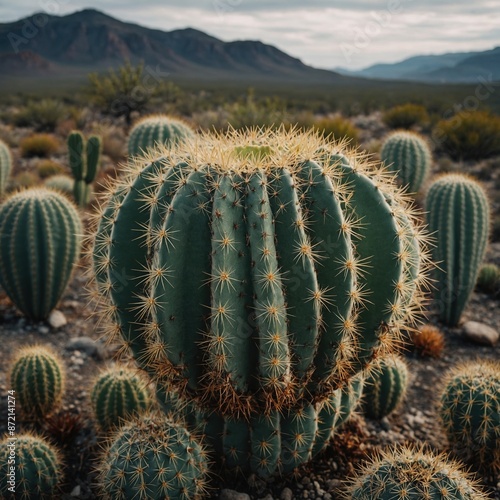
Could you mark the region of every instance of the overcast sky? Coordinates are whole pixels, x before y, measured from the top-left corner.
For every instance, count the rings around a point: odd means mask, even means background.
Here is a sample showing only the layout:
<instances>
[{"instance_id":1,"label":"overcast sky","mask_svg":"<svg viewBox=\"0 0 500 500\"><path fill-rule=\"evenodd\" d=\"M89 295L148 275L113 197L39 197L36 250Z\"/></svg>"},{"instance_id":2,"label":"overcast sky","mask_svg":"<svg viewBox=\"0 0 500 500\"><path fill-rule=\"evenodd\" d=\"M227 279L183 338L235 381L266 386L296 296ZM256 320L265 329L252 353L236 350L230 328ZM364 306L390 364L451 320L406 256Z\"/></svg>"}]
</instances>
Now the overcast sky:
<instances>
[{"instance_id":1,"label":"overcast sky","mask_svg":"<svg viewBox=\"0 0 500 500\"><path fill-rule=\"evenodd\" d=\"M500 9L498 0L353 0L342 2L327 0L220 0L155 0L151 1L111 0L40 0L36 1L20 0L10 2L1 0L0 5L0 22L13 21L37 11L45 11L52 14L62 15L89 7L97 8L119 19L169 31L176 28L193 27L226 41L241 39L257 39L275 46L313 66L327 68L339 66L356 69L380 62L394 62L413 55L490 49L500 44Z\"/></svg>"}]
</instances>

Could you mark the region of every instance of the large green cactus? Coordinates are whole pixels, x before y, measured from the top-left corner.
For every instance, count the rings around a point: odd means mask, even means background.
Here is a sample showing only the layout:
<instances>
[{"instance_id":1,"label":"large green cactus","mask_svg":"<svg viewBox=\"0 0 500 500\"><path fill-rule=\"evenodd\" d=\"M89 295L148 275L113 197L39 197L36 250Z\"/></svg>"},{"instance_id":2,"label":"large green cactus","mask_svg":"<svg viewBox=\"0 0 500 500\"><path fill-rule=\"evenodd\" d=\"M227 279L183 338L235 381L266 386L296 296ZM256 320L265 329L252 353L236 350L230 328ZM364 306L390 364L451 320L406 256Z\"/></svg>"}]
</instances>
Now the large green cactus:
<instances>
[{"instance_id":1,"label":"large green cactus","mask_svg":"<svg viewBox=\"0 0 500 500\"><path fill-rule=\"evenodd\" d=\"M125 500L132 499L143 500L184 499L201 497L206 490L207 458L201 442L181 425L166 419L162 416L151 414L132 420L117 430L111 437L108 445L102 454L98 469L98 485L101 498L113 500Z\"/></svg>"},{"instance_id":2,"label":"large green cactus","mask_svg":"<svg viewBox=\"0 0 500 500\"><path fill-rule=\"evenodd\" d=\"M396 131L388 135L383 144L380 155L382 160L388 167L392 171L397 174L403 186L408 186L408 192L417 192L422 185L429 173L432 159L431 151L425 140L416 133L408 131Z\"/></svg>"},{"instance_id":3,"label":"large green cactus","mask_svg":"<svg viewBox=\"0 0 500 500\"><path fill-rule=\"evenodd\" d=\"M228 136L206 137L198 144L165 151L156 161L136 161L129 175L118 183L101 215L93 252L96 280L114 327L130 347L138 363L162 386L171 386L209 413L215 411L209 435L229 434L239 437L238 449L251 451L250 466L264 476L279 467L286 425L307 425L307 439L315 439L317 404L328 400L374 357L391 344L393 336L418 306L422 279L421 236L400 193L383 172L372 168L364 158L310 134L279 131L231 132ZM259 456L251 443L267 443L273 454L259 470ZM248 431L224 430L227 425ZM292 418L297 412L305 415L303 419Z\"/></svg>"},{"instance_id":4,"label":"large green cactus","mask_svg":"<svg viewBox=\"0 0 500 500\"><path fill-rule=\"evenodd\" d=\"M408 446L395 446L390 449L382 452L362 467L357 476L353 478L345 489L343 497L347 500L454 500L485 500L490 497L481 491L470 475L461 468L459 464L447 459L446 455L435 455L420 448L415 448Z\"/></svg>"},{"instance_id":5,"label":"large green cactus","mask_svg":"<svg viewBox=\"0 0 500 500\"><path fill-rule=\"evenodd\" d=\"M481 360L460 365L451 370L448 374L444 389L441 396L440 416L449 441L453 449L461 458L478 466L484 470L490 470L495 473L500 471L500 362Z\"/></svg>"},{"instance_id":6,"label":"large green cactus","mask_svg":"<svg viewBox=\"0 0 500 500\"><path fill-rule=\"evenodd\" d=\"M16 354L12 366L10 377L12 387L16 392L17 399L22 411L28 417L38 421L54 411L60 403L62 397L64 382L64 371L62 363L53 351L47 347L35 345L21 348Z\"/></svg>"},{"instance_id":7,"label":"large green cactus","mask_svg":"<svg viewBox=\"0 0 500 500\"><path fill-rule=\"evenodd\" d=\"M97 136L90 136L86 143L82 134L78 131L72 131L67 140L68 146L70 167L75 180L74 183L73 193L78 206L84 207L89 203L92 191L92 183L96 176L99 166L99 160L101 149L101 139Z\"/></svg>"},{"instance_id":8,"label":"large green cactus","mask_svg":"<svg viewBox=\"0 0 500 500\"><path fill-rule=\"evenodd\" d=\"M105 431L118 426L127 418L148 408L150 399L144 382L138 374L134 371L125 367L111 367L100 375L93 386L91 392L91 401L93 410L100 427Z\"/></svg>"},{"instance_id":9,"label":"large green cactus","mask_svg":"<svg viewBox=\"0 0 500 500\"><path fill-rule=\"evenodd\" d=\"M435 262L439 263L436 272L436 302L439 308L440 318L450 325L456 325L475 285L478 272L484 257L488 238L490 210L487 196L479 184L472 179L458 174L447 174L435 180L429 189L425 201L429 231L435 235L436 243L433 253Z\"/></svg>"},{"instance_id":10,"label":"large green cactus","mask_svg":"<svg viewBox=\"0 0 500 500\"><path fill-rule=\"evenodd\" d=\"M7 499L14 498L44 500L51 500L59 497L58 487L62 478L61 459L58 450L41 437L25 433L12 438L7 438L0 442L0 469L1 473L0 484L0 497Z\"/></svg>"},{"instance_id":11,"label":"large green cactus","mask_svg":"<svg viewBox=\"0 0 500 500\"><path fill-rule=\"evenodd\" d=\"M49 189L37 188L23 191L15 194L6 199L0 207L0 283L14 304L28 317L35 320L46 319L51 311L57 304L66 287L74 265L80 254L82 227L78 212L65 196Z\"/></svg>"},{"instance_id":12,"label":"large green cactus","mask_svg":"<svg viewBox=\"0 0 500 500\"><path fill-rule=\"evenodd\" d=\"M177 119L164 115L152 115L144 118L135 124L130 133L128 144L128 154L131 156L143 155L149 150L157 145L172 146L194 136L193 130L185 123Z\"/></svg>"},{"instance_id":13,"label":"large green cactus","mask_svg":"<svg viewBox=\"0 0 500 500\"><path fill-rule=\"evenodd\" d=\"M367 378L365 379L365 383L363 395L363 408L364 412L369 418L380 419L394 411L402 401L406 392L408 376L408 370L406 364L402 358L394 356L381 358L374 363Z\"/></svg>"},{"instance_id":14,"label":"large green cactus","mask_svg":"<svg viewBox=\"0 0 500 500\"><path fill-rule=\"evenodd\" d=\"M11 153L9 148L6 143L0 140L0 196L4 193L6 186L8 177L9 177L12 167L12 158Z\"/></svg>"}]
</instances>

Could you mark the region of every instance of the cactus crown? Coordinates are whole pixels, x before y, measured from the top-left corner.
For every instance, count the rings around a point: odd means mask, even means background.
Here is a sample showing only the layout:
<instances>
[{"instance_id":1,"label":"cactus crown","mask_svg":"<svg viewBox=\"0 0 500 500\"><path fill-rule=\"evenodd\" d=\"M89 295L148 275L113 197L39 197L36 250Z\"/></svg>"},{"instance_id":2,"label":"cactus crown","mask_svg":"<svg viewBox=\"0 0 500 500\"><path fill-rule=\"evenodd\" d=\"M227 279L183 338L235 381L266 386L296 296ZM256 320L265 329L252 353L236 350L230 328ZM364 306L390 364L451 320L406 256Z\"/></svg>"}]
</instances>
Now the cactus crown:
<instances>
[{"instance_id":1,"label":"cactus crown","mask_svg":"<svg viewBox=\"0 0 500 500\"><path fill-rule=\"evenodd\" d=\"M462 470L458 463L448 460L445 454L435 455L426 451L424 447L400 446L395 446L387 450L380 452L369 462L362 467L355 478L350 480L345 489L344 498L351 500L420 500L424 498L431 500L484 500L489 497L480 490L477 483L473 480L471 475Z\"/></svg>"},{"instance_id":2,"label":"cactus crown","mask_svg":"<svg viewBox=\"0 0 500 500\"><path fill-rule=\"evenodd\" d=\"M64 384L64 372L62 363L53 350L45 346L35 345L24 347L18 350L13 361L10 376L12 386L16 392L16 396L24 414L29 417L36 419L43 418L54 411L61 402Z\"/></svg>"},{"instance_id":3,"label":"cactus crown","mask_svg":"<svg viewBox=\"0 0 500 500\"><path fill-rule=\"evenodd\" d=\"M465 460L477 464L484 470L500 471L500 361L478 360L477 361L464 363L456 366L448 373L441 396L439 412L443 426L454 451Z\"/></svg>"},{"instance_id":4,"label":"cactus crown","mask_svg":"<svg viewBox=\"0 0 500 500\"><path fill-rule=\"evenodd\" d=\"M42 437L25 433L18 436L15 442L16 471L15 484L16 498L34 498L42 500L49 500L57 497L57 488L62 477L60 453ZM8 462L12 441L6 439L0 443L0 459L3 465L1 470L5 472ZM0 497L5 498L13 498L10 493L8 479L7 473L3 473L0 482Z\"/></svg>"}]
</instances>

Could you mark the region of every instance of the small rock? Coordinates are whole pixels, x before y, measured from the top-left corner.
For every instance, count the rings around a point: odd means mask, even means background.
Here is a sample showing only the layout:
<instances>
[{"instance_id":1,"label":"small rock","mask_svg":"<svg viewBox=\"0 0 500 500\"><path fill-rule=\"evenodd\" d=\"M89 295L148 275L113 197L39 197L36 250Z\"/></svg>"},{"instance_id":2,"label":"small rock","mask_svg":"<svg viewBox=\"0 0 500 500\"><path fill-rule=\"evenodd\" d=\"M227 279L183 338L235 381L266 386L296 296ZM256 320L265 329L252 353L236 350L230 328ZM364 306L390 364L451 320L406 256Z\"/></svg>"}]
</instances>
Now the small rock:
<instances>
[{"instance_id":1,"label":"small rock","mask_svg":"<svg viewBox=\"0 0 500 500\"><path fill-rule=\"evenodd\" d=\"M391 425L387 417L385 415L381 420L380 422L382 429L386 431L390 431L391 427Z\"/></svg>"},{"instance_id":2,"label":"small rock","mask_svg":"<svg viewBox=\"0 0 500 500\"><path fill-rule=\"evenodd\" d=\"M466 338L474 342L485 345L493 346L499 339L499 332L493 328L483 323L478 322L474 321L467 321L463 326L463 328Z\"/></svg>"},{"instance_id":3,"label":"small rock","mask_svg":"<svg viewBox=\"0 0 500 500\"><path fill-rule=\"evenodd\" d=\"M42 334L48 334L50 330L49 329L48 327L44 325L40 325L38 328L39 333Z\"/></svg>"},{"instance_id":4,"label":"small rock","mask_svg":"<svg viewBox=\"0 0 500 500\"><path fill-rule=\"evenodd\" d=\"M269 492L266 496L261 498L260 500L273 500L273 497Z\"/></svg>"},{"instance_id":5,"label":"small rock","mask_svg":"<svg viewBox=\"0 0 500 500\"><path fill-rule=\"evenodd\" d=\"M76 350L84 352L86 355L100 359L104 359L104 350L101 344L95 341L89 337L84 336L80 337L71 338L66 345L66 350Z\"/></svg>"},{"instance_id":6,"label":"small rock","mask_svg":"<svg viewBox=\"0 0 500 500\"><path fill-rule=\"evenodd\" d=\"M222 489L219 496L219 500L250 500L250 496L249 495L245 493L241 493L234 490L228 489Z\"/></svg>"},{"instance_id":7,"label":"small rock","mask_svg":"<svg viewBox=\"0 0 500 500\"><path fill-rule=\"evenodd\" d=\"M281 500L292 500L293 498L293 493L291 489L287 487L285 487L282 491L280 497Z\"/></svg>"},{"instance_id":8,"label":"small rock","mask_svg":"<svg viewBox=\"0 0 500 500\"><path fill-rule=\"evenodd\" d=\"M301 482L303 485L307 485L310 484L311 481L309 477L307 476L303 477L303 478Z\"/></svg>"},{"instance_id":9,"label":"small rock","mask_svg":"<svg viewBox=\"0 0 500 500\"><path fill-rule=\"evenodd\" d=\"M330 492L334 490L340 486L341 482L339 479L330 479L332 480L328 480L326 484L327 487Z\"/></svg>"},{"instance_id":10,"label":"small rock","mask_svg":"<svg viewBox=\"0 0 500 500\"><path fill-rule=\"evenodd\" d=\"M61 311L57 310L53 310L49 315L48 320L47 320L50 326L55 329L61 328L63 326L67 324L67 320L65 316Z\"/></svg>"},{"instance_id":11,"label":"small rock","mask_svg":"<svg viewBox=\"0 0 500 500\"><path fill-rule=\"evenodd\" d=\"M76 497L80 496L81 492L81 487L82 486L78 485L74 487L70 494L70 496Z\"/></svg>"}]
</instances>

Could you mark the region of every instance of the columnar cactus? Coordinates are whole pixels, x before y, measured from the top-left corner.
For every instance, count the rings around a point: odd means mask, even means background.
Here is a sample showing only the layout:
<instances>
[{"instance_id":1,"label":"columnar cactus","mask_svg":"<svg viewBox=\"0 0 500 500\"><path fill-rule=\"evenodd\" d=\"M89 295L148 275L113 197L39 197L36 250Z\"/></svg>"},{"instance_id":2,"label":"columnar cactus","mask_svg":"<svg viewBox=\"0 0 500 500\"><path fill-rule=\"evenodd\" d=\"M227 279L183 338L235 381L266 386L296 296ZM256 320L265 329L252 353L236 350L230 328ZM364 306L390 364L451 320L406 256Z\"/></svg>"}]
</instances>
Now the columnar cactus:
<instances>
[{"instance_id":1,"label":"columnar cactus","mask_svg":"<svg viewBox=\"0 0 500 500\"><path fill-rule=\"evenodd\" d=\"M37 188L20 192L7 198L0 207L0 283L14 304L28 317L35 320L45 319L57 304L66 287L74 265L80 254L82 227L78 212L65 196L49 189Z\"/></svg>"},{"instance_id":2,"label":"columnar cactus","mask_svg":"<svg viewBox=\"0 0 500 500\"><path fill-rule=\"evenodd\" d=\"M185 123L177 119L163 115L152 115L144 118L135 124L130 133L128 144L128 155L133 156L142 155L152 148L158 145L172 146L194 136L193 130Z\"/></svg>"},{"instance_id":3,"label":"columnar cactus","mask_svg":"<svg viewBox=\"0 0 500 500\"><path fill-rule=\"evenodd\" d=\"M10 150L8 146L4 142L0 140L0 196L4 193L6 186L8 177L9 177L12 167L12 158Z\"/></svg>"},{"instance_id":4,"label":"columnar cactus","mask_svg":"<svg viewBox=\"0 0 500 500\"><path fill-rule=\"evenodd\" d=\"M500 362L481 360L460 365L451 370L447 377L446 384L441 396L440 416L449 441L454 451L462 458L479 466L485 470L500 471Z\"/></svg>"},{"instance_id":5,"label":"columnar cactus","mask_svg":"<svg viewBox=\"0 0 500 500\"><path fill-rule=\"evenodd\" d=\"M261 130L210 137L164 152L157 160L136 160L128 176L115 186L99 221L93 252L96 280L114 329L126 341L137 361L166 391L171 387L213 416L209 436L231 436L232 446L217 445L228 463L232 456L242 457L239 466L267 476L283 465L286 436L302 436L300 447L310 448L317 431L317 404L327 401L373 358L392 346L393 336L418 307L425 269L422 235L405 200L383 171L368 164L365 158L310 133ZM311 457L304 450L300 459ZM302 433L296 426L307 426Z\"/></svg>"},{"instance_id":6,"label":"columnar cactus","mask_svg":"<svg viewBox=\"0 0 500 500\"><path fill-rule=\"evenodd\" d=\"M64 371L62 363L52 350L43 346L36 345L21 348L16 354L12 365L10 377L12 387L16 392L16 399L25 415L36 420L42 418L51 413L59 406L62 397L64 382Z\"/></svg>"},{"instance_id":7,"label":"columnar cactus","mask_svg":"<svg viewBox=\"0 0 500 500\"><path fill-rule=\"evenodd\" d=\"M371 368L368 376L365 380L363 399L363 406L364 412L369 418L380 419L394 411L403 400L406 392L408 380L408 370L405 361L399 357L392 356L381 358L376 361Z\"/></svg>"},{"instance_id":8,"label":"columnar cactus","mask_svg":"<svg viewBox=\"0 0 500 500\"><path fill-rule=\"evenodd\" d=\"M91 393L91 399L92 407L100 428L106 431L121 424L126 419L131 417L134 413L138 413L147 409L149 405L149 395L144 382L140 376L134 371L125 367L112 367L101 374L98 378L93 386Z\"/></svg>"},{"instance_id":9,"label":"columnar cactus","mask_svg":"<svg viewBox=\"0 0 500 500\"><path fill-rule=\"evenodd\" d=\"M70 177L66 175L60 174L62 175L57 175L49 177L44 183L45 187L61 192L67 195L72 196L74 187L74 180Z\"/></svg>"},{"instance_id":10,"label":"columnar cactus","mask_svg":"<svg viewBox=\"0 0 500 500\"><path fill-rule=\"evenodd\" d=\"M17 436L15 440L6 437L0 444L0 468L1 472L0 485L0 498L13 498L49 500L58 497L58 487L62 477L61 468L61 459L58 451L43 438L29 434L22 434ZM14 468L15 474L11 474Z\"/></svg>"},{"instance_id":11,"label":"columnar cactus","mask_svg":"<svg viewBox=\"0 0 500 500\"><path fill-rule=\"evenodd\" d=\"M111 437L107 446L102 455L98 469L98 484L101 498L113 500L127 500L133 498L139 500L151 500L199 498L203 495L206 487L207 462L204 448L200 441L182 426L157 415L152 414L142 416L120 427Z\"/></svg>"},{"instance_id":12,"label":"columnar cactus","mask_svg":"<svg viewBox=\"0 0 500 500\"><path fill-rule=\"evenodd\" d=\"M424 450L407 446L396 446L388 450L381 452L369 462L363 466L356 477L351 480L345 490L344 496L345 500L419 500L423 499L434 500L485 500L490 497L481 491L471 476L462 469L459 464L450 460L444 455L435 455Z\"/></svg>"},{"instance_id":13,"label":"columnar cactus","mask_svg":"<svg viewBox=\"0 0 500 500\"><path fill-rule=\"evenodd\" d=\"M74 179L74 187L73 191L75 199L79 207L84 207L89 203L92 190L91 185L95 178L99 167L99 160L101 149L101 139L97 136L90 136L86 143L82 134L78 131L73 131L68 137L67 141L68 145L70 166Z\"/></svg>"},{"instance_id":14,"label":"columnar cactus","mask_svg":"<svg viewBox=\"0 0 500 500\"><path fill-rule=\"evenodd\" d=\"M436 297L441 320L452 326L457 324L475 285L478 272L484 257L488 238L489 226L489 203L485 193L479 184L472 179L458 174L447 174L437 179L430 187L426 197L426 206L428 226L437 241L434 250L434 260L439 263L436 272Z\"/></svg>"},{"instance_id":15,"label":"columnar cactus","mask_svg":"<svg viewBox=\"0 0 500 500\"><path fill-rule=\"evenodd\" d=\"M419 190L429 173L432 159L431 151L425 140L416 133L408 131L395 131L386 138L382 146L381 153L381 159L388 167L392 172L396 173L403 186L408 186L408 192L416 192Z\"/></svg>"}]
</instances>

